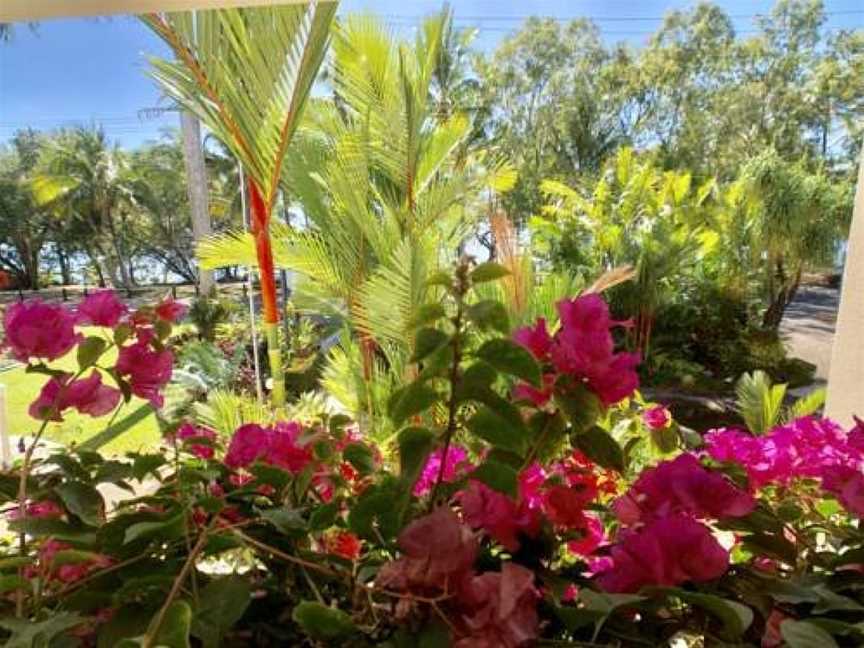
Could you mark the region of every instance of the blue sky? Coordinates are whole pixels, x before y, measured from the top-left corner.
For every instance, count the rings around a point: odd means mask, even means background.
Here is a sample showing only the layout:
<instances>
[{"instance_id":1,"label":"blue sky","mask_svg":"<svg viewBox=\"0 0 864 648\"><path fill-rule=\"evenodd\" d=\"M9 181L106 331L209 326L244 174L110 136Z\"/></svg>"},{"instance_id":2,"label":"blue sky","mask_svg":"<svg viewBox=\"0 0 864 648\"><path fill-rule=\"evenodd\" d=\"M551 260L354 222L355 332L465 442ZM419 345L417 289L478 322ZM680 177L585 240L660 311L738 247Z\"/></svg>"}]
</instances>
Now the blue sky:
<instances>
[{"instance_id":1,"label":"blue sky","mask_svg":"<svg viewBox=\"0 0 864 648\"><path fill-rule=\"evenodd\" d=\"M140 119L139 110L164 104L155 85L146 75L146 54L167 54L164 45L136 20L127 16L108 19L53 20L41 23L35 32L18 25L12 43L0 44L0 143L10 137L16 129L29 126L45 130L64 124L97 122L102 124L109 135L125 146L134 146L158 136L161 128L176 126L176 115L168 114L156 119ZM528 14L561 17L594 16L609 41L626 40L638 46L659 23L658 18L670 9L687 7L694 3L675 0L537 0L457 0L453 3L459 26L476 25L480 30L476 45L488 50L519 25L518 18ZM343 0L340 12L371 10L384 16L399 31L408 34L421 16L440 9L440 0ZM826 9L830 14L828 28L864 26L861 0L825 0ZM769 11L773 2L754 0L717 0L730 14L737 16L735 23L740 32L752 29L752 14Z\"/></svg>"}]
</instances>

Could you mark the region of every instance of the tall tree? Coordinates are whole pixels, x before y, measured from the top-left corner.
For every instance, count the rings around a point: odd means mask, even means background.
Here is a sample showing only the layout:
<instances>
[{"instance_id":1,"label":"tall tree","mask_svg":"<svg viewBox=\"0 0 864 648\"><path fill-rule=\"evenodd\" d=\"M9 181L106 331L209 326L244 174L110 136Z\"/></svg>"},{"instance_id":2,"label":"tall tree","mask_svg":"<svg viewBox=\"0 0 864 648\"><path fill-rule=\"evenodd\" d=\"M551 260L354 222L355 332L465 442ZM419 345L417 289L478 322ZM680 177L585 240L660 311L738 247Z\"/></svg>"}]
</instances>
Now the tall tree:
<instances>
[{"instance_id":1,"label":"tall tree","mask_svg":"<svg viewBox=\"0 0 864 648\"><path fill-rule=\"evenodd\" d=\"M196 116L189 111L183 110L180 114L180 118L189 201L192 218L192 227L195 243L200 242L210 235L212 231L209 208L208 191L208 184L200 131L200 123ZM213 272L199 267L197 274L197 282L202 294L209 294L215 286Z\"/></svg>"},{"instance_id":2,"label":"tall tree","mask_svg":"<svg viewBox=\"0 0 864 648\"><path fill-rule=\"evenodd\" d=\"M259 265L265 331L273 383L272 398L274 406L281 407L285 402L284 380L278 337L279 316L269 227L271 213L277 197L284 159L327 47L329 27L336 10L336 2L325 2L242 9L227 9L179 14L149 14L142 19L172 50L177 60L151 59L153 75L166 91L200 119L224 143L243 166L249 179L249 194Z\"/></svg>"}]
</instances>

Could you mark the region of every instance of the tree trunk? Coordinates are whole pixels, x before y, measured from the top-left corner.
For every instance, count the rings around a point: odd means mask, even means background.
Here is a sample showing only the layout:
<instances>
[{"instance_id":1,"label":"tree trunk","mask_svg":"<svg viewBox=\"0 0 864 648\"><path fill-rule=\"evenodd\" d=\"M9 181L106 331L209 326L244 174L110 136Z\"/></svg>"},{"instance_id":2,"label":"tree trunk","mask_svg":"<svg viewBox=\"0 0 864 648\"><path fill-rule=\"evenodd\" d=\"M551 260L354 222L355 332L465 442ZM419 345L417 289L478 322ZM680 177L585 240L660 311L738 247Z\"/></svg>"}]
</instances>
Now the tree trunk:
<instances>
[{"instance_id":1,"label":"tree trunk","mask_svg":"<svg viewBox=\"0 0 864 648\"><path fill-rule=\"evenodd\" d=\"M62 245L57 244L57 252L59 267L60 265L61 279L63 285L70 285L72 282L70 266L68 255Z\"/></svg>"},{"instance_id":2,"label":"tree trunk","mask_svg":"<svg viewBox=\"0 0 864 648\"><path fill-rule=\"evenodd\" d=\"M208 202L208 186L200 134L200 124L197 118L191 113L183 110L180 117L184 148L184 154L188 192L192 221L193 236L196 244L212 233ZM198 281L201 294L209 294L215 287L213 271L198 268Z\"/></svg>"},{"instance_id":3,"label":"tree trunk","mask_svg":"<svg viewBox=\"0 0 864 648\"><path fill-rule=\"evenodd\" d=\"M285 396L284 375L282 369L281 352L279 344L279 312L275 280L275 271L269 229L269 213L257 184L250 178L248 182L252 228L252 232L255 239L260 281L260 286L263 314L263 325L267 346L272 383L272 404L278 408L284 406Z\"/></svg>"}]
</instances>

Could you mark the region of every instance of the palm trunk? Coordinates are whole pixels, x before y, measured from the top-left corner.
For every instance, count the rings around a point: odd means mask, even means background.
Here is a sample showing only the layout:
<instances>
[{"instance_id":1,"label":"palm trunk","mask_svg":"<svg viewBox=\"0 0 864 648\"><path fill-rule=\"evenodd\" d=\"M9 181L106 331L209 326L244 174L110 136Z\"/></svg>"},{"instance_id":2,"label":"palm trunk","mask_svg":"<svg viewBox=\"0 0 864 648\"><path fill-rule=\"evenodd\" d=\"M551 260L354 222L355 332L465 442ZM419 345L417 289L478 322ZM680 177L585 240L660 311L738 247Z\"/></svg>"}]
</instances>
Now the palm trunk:
<instances>
[{"instance_id":1,"label":"palm trunk","mask_svg":"<svg viewBox=\"0 0 864 648\"><path fill-rule=\"evenodd\" d=\"M278 331L279 313L275 280L275 273L269 229L269 213L257 184L250 178L248 182L252 223L252 231L255 241L259 271L261 295L264 321L263 326L266 342L272 382L272 404L278 408L285 405L285 390Z\"/></svg>"},{"instance_id":2,"label":"palm trunk","mask_svg":"<svg viewBox=\"0 0 864 648\"><path fill-rule=\"evenodd\" d=\"M193 234L196 244L211 234L212 230L208 202L208 189L207 178L200 135L200 125L198 119L191 113L187 111L181 111L181 129L183 140L185 165L187 177L189 199L192 217L192 224ZM213 271L198 268L198 282L201 293L208 296L215 287Z\"/></svg>"}]
</instances>

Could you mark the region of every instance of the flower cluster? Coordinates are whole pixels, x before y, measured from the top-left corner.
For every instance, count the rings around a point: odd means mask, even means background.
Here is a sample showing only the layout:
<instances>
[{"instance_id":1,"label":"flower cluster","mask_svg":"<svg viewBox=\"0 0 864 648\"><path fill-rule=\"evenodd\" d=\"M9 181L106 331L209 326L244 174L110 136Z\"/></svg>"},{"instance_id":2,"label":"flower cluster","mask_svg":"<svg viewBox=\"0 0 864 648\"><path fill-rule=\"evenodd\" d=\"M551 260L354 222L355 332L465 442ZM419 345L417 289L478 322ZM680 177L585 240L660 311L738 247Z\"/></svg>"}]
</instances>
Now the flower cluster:
<instances>
[{"instance_id":1,"label":"flower cluster","mask_svg":"<svg viewBox=\"0 0 864 648\"><path fill-rule=\"evenodd\" d=\"M187 422L181 425L172 436L174 440L181 442L188 450L193 455L202 459L213 459L215 452L213 445L216 439L216 432L209 428L202 426L197 426Z\"/></svg>"},{"instance_id":2,"label":"flower cluster","mask_svg":"<svg viewBox=\"0 0 864 648\"><path fill-rule=\"evenodd\" d=\"M454 647L490 647L516 648L536 639L539 621L536 606L539 596L534 584L534 574L526 568L511 562L503 564L500 572L475 573L474 565L479 549L476 535L448 508L439 508L434 512L411 523L399 534L398 543L403 556L381 567L375 583L386 590L408 595L399 598L396 607L397 618L406 619L414 613L418 596L425 600L441 600L440 606L447 609L453 621Z\"/></svg>"},{"instance_id":3,"label":"flower cluster","mask_svg":"<svg viewBox=\"0 0 864 648\"><path fill-rule=\"evenodd\" d=\"M630 395L638 386L638 376L635 369L639 362L639 354L621 352L615 353L611 329L616 326L626 326L627 323L612 320L606 302L597 294L587 294L571 300L561 300L557 305L561 326L554 335L550 334L545 319L538 319L534 326L520 329L514 333L514 340L528 350L549 369L544 373L542 390L527 384L517 385L514 397L532 402L539 408L548 402L560 377L566 376L586 385L605 405L611 405Z\"/></svg>"},{"instance_id":4,"label":"flower cluster","mask_svg":"<svg viewBox=\"0 0 864 648\"><path fill-rule=\"evenodd\" d=\"M451 483L459 479L472 470L474 466L470 463L466 449L456 444L451 444L448 449L442 473L441 467L444 451L440 449L436 450L428 457L420 476L414 486L413 491L414 496L423 496L429 493L440 475L444 483Z\"/></svg>"},{"instance_id":5,"label":"flower cluster","mask_svg":"<svg viewBox=\"0 0 864 648\"><path fill-rule=\"evenodd\" d=\"M278 422L272 426L264 426L252 423L240 426L232 436L225 458L225 464L232 469L245 468L256 462L261 462L281 468L293 473L297 473L304 469L312 460L313 456L310 448L300 442L301 426L295 422Z\"/></svg>"},{"instance_id":6,"label":"flower cluster","mask_svg":"<svg viewBox=\"0 0 864 648\"><path fill-rule=\"evenodd\" d=\"M120 389L103 384L102 373L94 367L88 376L80 377L84 369L94 366L112 343L118 344L117 359L111 372L118 382L126 382L131 393L150 401L155 408L163 405L162 391L171 378L174 358L172 352L164 347L156 328L164 332L185 313L185 307L171 300L165 300L154 308L145 307L129 315L128 307L118 300L113 291L105 290L89 294L74 312L61 305L46 304L38 300L10 305L4 316L5 337L0 347L7 347L15 358L23 362L55 360L64 356L81 343L96 341L86 351L95 355L78 375L54 371L29 409L30 416L40 420L63 421L63 412L71 409L95 417L105 415L118 406L122 397ZM101 337L86 338L75 326L95 326L116 329L113 343ZM123 347L122 342L134 334L136 341Z\"/></svg>"},{"instance_id":7,"label":"flower cluster","mask_svg":"<svg viewBox=\"0 0 864 648\"><path fill-rule=\"evenodd\" d=\"M860 469L864 464L864 429L859 425L847 434L838 424L829 419L806 416L775 428L765 435L756 437L737 429L723 428L710 431L704 436L707 455L718 461L737 463L746 469L751 487L757 489L769 485L787 485L794 480L802 478L820 479L826 471L837 465Z\"/></svg>"},{"instance_id":8,"label":"flower cluster","mask_svg":"<svg viewBox=\"0 0 864 648\"><path fill-rule=\"evenodd\" d=\"M82 579L92 572L109 567L113 562L110 557L98 553L83 559L76 555L74 560L68 562L61 560L62 552L73 550L72 545L53 539L48 539L39 547L37 564L28 566L24 571L24 575L29 578L42 578L48 581L56 581L66 584L73 583Z\"/></svg>"},{"instance_id":9,"label":"flower cluster","mask_svg":"<svg viewBox=\"0 0 864 648\"><path fill-rule=\"evenodd\" d=\"M633 592L647 585L672 586L688 581L701 582L716 579L727 570L729 558L728 553L714 537L711 530L701 521L745 516L755 509L755 501L750 494L736 487L723 475L706 470L693 455L684 454L671 461L663 461L655 467L644 470L628 491L614 502L612 507L623 528L611 550L612 566L597 577L601 586L610 592Z\"/></svg>"}]
</instances>

